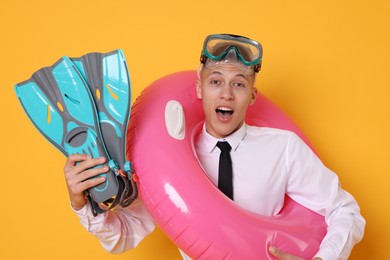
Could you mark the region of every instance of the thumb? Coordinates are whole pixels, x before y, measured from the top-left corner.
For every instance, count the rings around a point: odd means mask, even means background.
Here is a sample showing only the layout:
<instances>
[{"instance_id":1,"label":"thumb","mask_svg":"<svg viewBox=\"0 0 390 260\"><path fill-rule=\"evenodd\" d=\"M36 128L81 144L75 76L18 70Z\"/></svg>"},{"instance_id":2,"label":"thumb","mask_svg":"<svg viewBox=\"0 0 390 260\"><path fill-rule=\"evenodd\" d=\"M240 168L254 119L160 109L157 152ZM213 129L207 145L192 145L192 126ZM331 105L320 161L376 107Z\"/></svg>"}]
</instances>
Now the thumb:
<instances>
[{"instance_id":1,"label":"thumb","mask_svg":"<svg viewBox=\"0 0 390 260\"><path fill-rule=\"evenodd\" d=\"M283 252L277 248L273 246L269 246L269 252L274 256L278 258L280 258L282 256Z\"/></svg>"},{"instance_id":2,"label":"thumb","mask_svg":"<svg viewBox=\"0 0 390 260\"><path fill-rule=\"evenodd\" d=\"M273 246L270 246L269 249L270 254L281 260L303 260L303 258L286 253L279 249Z\"/></svg>"}]
</instances>

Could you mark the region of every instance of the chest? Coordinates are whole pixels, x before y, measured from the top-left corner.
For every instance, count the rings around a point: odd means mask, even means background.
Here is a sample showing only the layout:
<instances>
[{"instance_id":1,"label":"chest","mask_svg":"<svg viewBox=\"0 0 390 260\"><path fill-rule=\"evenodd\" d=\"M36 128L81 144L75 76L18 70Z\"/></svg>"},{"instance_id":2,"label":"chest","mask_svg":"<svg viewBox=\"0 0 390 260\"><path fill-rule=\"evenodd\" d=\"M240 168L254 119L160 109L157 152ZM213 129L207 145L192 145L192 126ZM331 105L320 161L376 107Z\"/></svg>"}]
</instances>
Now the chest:
<instances>
[{"instance_id":1,"label":"chest","mask_svg":"<svg viewBox=\"0 0 390 260\"><path fill-rule=\"evenodd\" d=\"M287 171L285 155L285 149L283 145L275 146L268 146L259 142L252 142L248 144L241 144L236 150L232 150L230 154L232 159L233 179L234 200L239 206L256 213L264 215L273 215L278 213L283 204L285 194L287 179ZM211 153L199 151L198 156L201 163L206 173L216 186L218 182L218 170L220 151L215 148Z\"/></svg>"}]
</instances>

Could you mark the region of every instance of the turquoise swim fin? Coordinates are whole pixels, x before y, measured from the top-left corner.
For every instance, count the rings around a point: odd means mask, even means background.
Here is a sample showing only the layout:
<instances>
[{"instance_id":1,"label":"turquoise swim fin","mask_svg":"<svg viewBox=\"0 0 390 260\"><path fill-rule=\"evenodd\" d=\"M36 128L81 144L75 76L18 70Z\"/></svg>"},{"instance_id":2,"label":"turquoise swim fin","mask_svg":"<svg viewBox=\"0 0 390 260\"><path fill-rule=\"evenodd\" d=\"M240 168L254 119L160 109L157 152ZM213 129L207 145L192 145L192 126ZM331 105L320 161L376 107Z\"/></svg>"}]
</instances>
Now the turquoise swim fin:
<instances>
[{"instance_id":1,"label":"turquoise swim fin","mask_svg":"<svg viewBox=\"0 0 390 260\"><path fill-rule=\"evenodd\" d=\"M15 90L24 109L31 120L40 132L56 147L65 155L80 153L88 154L95 158L101 156L108 158L111 170L104 174L108 180L101 184L88 190L89 198L94 210L94 214L100 213L104 211L98 204L103 203L111 208L122 202L129 197L134 197L134 190L132 185L128 185L123 176L119 173L119 169L107 150L100 125L100 121L110 121L109 116L104 120L99 118L99 112L86 80L95 79L87 76L89 72L98 61L85 65L81 58L72 60L64 57L50 67L43 68L34 73L30 79L16 85ZM124 56L120 50L103 57L111 61L106 63L106 71L112 60L117 64L118 59L106 57ZM119 73L118 65L109 67L110 75ZM125 119L122 126L118 126L120 131L127 128L127 119ZM127 118L128 112L122 109L122 115ZM123 163L123 154L116 159ZM77 69L76 65L84 69L83 73ZM109 138L109 131L105 130L105 136Z\"/></svg>"},{"instance_id":2,"label":"turquoise swim fin","mask_svg":"<svg viewBox=\"0 0 390 260\"><path fill-rule=\"evenodd\" d=\"M126 187L122 193L121 206L126 206L133 202L137 196L137 187L133 179L130 161L126 161L126 138L128 122L130 114L131 94L131 85L126 61L122 50L119 49L108 53L90 53L78 58L70 58L86 82L94 99L99 117L101 131L105 146L110 156L112 165L109 167L119 169L121 175L129 180L124 182Z\"/></svg>"}]
</instances>

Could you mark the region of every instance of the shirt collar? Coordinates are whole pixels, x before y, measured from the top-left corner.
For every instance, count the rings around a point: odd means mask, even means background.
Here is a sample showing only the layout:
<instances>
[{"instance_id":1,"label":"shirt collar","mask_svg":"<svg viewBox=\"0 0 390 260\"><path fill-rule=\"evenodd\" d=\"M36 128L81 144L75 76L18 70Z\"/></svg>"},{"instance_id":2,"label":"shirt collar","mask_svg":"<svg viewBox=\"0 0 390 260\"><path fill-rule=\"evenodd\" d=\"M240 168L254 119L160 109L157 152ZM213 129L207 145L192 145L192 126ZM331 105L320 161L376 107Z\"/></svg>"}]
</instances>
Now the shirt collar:
<instances>
[{"instance_id":1,"label":"shirt collar","mask_svg":"<svg viewBox=\"0 0 390 260\"><path fill-rule=\"evenodd\" d=\"M246 135L247 129L247 125L244 123L238 130L228 136L224 138L216 138L209 134L206 130L206 126L204 123L203 128L204 142L206 150L207 152L208 150L211 154L215 148L218 141L227 141L230 145L232 147L232 151L235 151L238 147Z\"/></svg>"}]
</instances>

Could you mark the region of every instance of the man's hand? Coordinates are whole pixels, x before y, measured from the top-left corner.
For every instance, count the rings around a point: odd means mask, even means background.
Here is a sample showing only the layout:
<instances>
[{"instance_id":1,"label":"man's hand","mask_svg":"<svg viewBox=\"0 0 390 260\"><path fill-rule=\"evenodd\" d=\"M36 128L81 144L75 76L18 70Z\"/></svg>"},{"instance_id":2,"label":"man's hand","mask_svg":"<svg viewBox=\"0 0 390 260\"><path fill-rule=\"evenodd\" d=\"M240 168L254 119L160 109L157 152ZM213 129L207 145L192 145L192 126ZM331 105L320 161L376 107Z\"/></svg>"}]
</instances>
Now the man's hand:
<instances>
[{"instance_id":1,"label":"man's hand","mask_svg":"<svg viewBox=\"0 0 390 260\"><path fill-rule=\"evenodd\" d=\"M73 154L68 156L64 169L66 182L71 203L72 208L76 210L81 210L87 202L84 192L88 189L97 185L105 181L105 177L101 177L91 178L108 171L109 170L108 166L98 167L94 167L102 164L107 160L104 158L99 158L93 159L89 156L84 154Z\"/></svg>"},{"instance_id":2,"label":"man's hand","mask_svg":"<svg viewBox=\"0 0 390 260\"><path fill-rule=\"evenodd\" d=\"M269 248L269 252L278 259L281 260L304 260L304 258L303 258L286 253L278 249L273 246L270 246ZM317 258L313 258L313 260L322 260L321 258L315 257Z\"/></svg>"}]
</instances>

